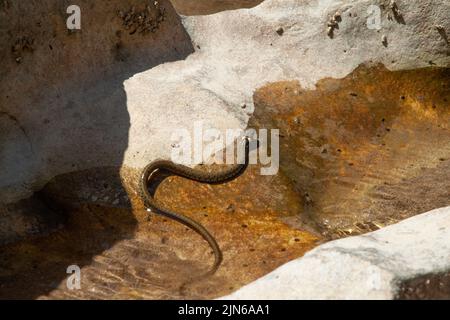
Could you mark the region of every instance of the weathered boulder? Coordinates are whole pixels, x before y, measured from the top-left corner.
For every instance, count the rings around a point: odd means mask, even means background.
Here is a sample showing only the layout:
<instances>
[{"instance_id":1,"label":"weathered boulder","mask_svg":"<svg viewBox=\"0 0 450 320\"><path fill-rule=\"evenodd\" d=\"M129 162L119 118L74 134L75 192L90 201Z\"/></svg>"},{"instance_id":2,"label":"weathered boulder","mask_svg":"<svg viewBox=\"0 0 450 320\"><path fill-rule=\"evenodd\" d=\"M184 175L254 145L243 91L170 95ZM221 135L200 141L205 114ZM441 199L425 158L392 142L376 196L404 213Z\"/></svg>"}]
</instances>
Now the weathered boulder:
<instances>
[{"instance_id":1,"label":"weathered boulder","mask_svg":"<svg viewBox=\"0 0 450 320\"><path fill-rule=\"evenodd\" d=\"M191 127L195 120L204 120L205 124L220 129L246 126L249 114L252 110L252 93L257 88L272 81L296 79L306 88L312 88L318 80L327 77L342 78L363 62L383 63L390 70L425 67L430 65L449 66L449 45L435 26L440 25L445 31L450 29L448 17L450 5L447 1L397 1L404 20L400 21L386 19L388 8L384 9L381 31L367 29L367 9L374 1L266 1L252 9L229 11L207 16L183 17L183 27L167 2L162 1L167 17L155 33L146 36L130 35L117 15L117 10L127 11L132 4L111 3L81 4L83 18L82 31L69 34L65 28L65 3L48 0L48 6L26 2L20 8L17 1L0 15L34 13L20 25L1 18L1 42L9 45L2 46L1 116L2 139L0 201L10 202L29 196L57 174L95 167L121 165L138 168L158 157L167 157L170 153L170 134L174 128ZM16 40L23 37L34 38L34 50L25 50L20 64L16 63L14 55L10 51ZM342 16L332 39L327 34L327 22L338 10ZM387 48L381 41L381 34L388 35ZM32 28L40 24L42 31L38 33ZM241 107L244 103L249 107L244 111ZM282 36L276 31L283 27ZM49 12L58 12L46 18Z\"/></svg>"},{"instance_id":2,"label":"weathered boulder","mask_svg":"<svg viewBox=\"0 0 450 320\"><path fill-rule=\"evenodd\" d=\"M29 196L56 175L88 168L122 164L124 151L127 147L130 116L127 110L127 95L123 87L123 81L135 74L165 62L183 59L193 52L192 44L176 13L168 1L161 1L158 8L151 3L151 13L156 21L153 30L141 33L138 22L126 22L127 16L135 6L134 13L145 12L148 1L136 0L124 1L81 1L77 3L81 10L81 30L69 31L66 26L67 10L72 2L48 0L42 2L16 1L5 1L0 10L0 55L2 59L0 66L1 81L0 86L0 163L3 168L0 178L0 202L12 202ZM151 133L146 130L146 139L151 137ZM27 17L19 19L6 19L12 17Z\"/></svg>"}]
</instances>

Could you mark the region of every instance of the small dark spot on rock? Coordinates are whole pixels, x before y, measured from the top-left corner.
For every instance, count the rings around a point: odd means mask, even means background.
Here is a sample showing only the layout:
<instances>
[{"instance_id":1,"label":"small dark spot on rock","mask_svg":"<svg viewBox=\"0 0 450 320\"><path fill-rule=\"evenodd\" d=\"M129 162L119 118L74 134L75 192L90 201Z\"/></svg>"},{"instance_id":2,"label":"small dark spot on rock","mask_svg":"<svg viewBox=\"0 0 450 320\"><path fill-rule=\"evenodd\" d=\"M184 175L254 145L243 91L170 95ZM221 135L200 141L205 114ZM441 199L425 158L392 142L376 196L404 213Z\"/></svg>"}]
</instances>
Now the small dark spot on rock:
<instances>
[{"instance_id":1,"label":"small dark spot on rock","mask_svg":"<svg viewBox=\"0 0 450 320\"><path fill-rule=\"evenodd\" d=\"M281 27L279 27L276 31L278 35L282 36L284 33L284 29Z\"/></svg>"},{"instance_id":2,"label":"small dark spot on rock","mask_svg":"<svg viewBox=\"0 0 450 320\"><path fill-rule=\"evenodd\" d=\"M401 101L402 100L405 100L406 98L406 97L402 95L403 96L400 96Z\"/></svg>"},{"instance_id":3,"label":"small dark spot on rock","mask_svg":"<svg viewBox=\"0 0 450 320\"><path fill-rule=\"evenodd\" d=\"M248 228L248 225L244 224L242 224L242 228Z\"/></svg>"},{"instance_id":4,"label":"small dark spot on rock","mask_svg":"<svg viewBox=\"0 0 450 320\"><path fill-rule=\"evenodd\" d=\"M352 95L350 96L356 97L359 95L353 92L349 94Z\"/></svg>"}]
</instances>

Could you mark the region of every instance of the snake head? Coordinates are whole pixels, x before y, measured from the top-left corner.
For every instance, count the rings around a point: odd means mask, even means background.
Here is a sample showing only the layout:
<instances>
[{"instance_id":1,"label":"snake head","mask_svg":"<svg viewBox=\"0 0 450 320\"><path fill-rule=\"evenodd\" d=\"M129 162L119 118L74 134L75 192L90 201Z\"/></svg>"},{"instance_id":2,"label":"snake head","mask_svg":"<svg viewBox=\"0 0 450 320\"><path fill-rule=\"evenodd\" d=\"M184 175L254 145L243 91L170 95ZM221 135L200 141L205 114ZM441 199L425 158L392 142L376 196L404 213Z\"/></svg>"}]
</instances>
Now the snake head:
<instances>
[{"instance_id":1,"label":"snake head","mask_svg":"<svg viewBox=\"0 0 450 320\"><path fill-rule=\"evenodd\" d=\"M248 141L250 148L250 150L254 150L259 148L261 144L260 143L259 139L246 135L244 135L241 139L241 140L243 143L247 143ZM255 143L256 141L256 147L255 145L254 141Z\"/></svg>"}]
</instances>

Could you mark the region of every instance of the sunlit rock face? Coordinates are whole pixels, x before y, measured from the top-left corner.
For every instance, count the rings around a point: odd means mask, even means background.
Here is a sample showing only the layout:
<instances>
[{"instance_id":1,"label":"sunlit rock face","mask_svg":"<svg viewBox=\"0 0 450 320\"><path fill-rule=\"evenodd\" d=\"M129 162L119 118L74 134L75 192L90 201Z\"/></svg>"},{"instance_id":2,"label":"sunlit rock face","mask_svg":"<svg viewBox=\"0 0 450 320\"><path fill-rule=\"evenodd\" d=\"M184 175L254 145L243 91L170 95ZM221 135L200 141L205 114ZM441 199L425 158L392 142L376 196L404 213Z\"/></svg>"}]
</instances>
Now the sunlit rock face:
<instances>
[{"instance_id":1,"label":"sunlit rock face","mask_svg":"<svg viewBox=\"0 0 450 320\"><path fill-rule=\"evenodd\" d=\"M209 298L225 295L304 253L321 241L368 232L421 212L448 205L448 112L450 55L448 39L450 4L446 1L397 1L397 12L381 1L321 1L267 0L254 7L259 1L214 1L218 5L173 1L176 8L183 14L222 12L213 15L180 17L169 1L160 1L148 10L146 1L80 1L82 30L69 33L65 26L68 2L49 0L38 3L23 0L0 6L0 75L0 202L0 244L9 243L4 252L1 279L8 279L4 286L17 297L61 298L66 297L91 298L181 298L177 288L185 276L205 269L210 255L203 242L180 227L159 219L150 225L135 187L141 169L152 160L171 157L173 130L183 128L190 130L199 119L207 126L222 130L252 126L281 129L281 167L277 176L261 177L255 167L230 185L211 188L175 178L164 182L157 197L167 206L194 216L213 230L225 252L224 266L217 276L191 290L189 297ZM67 292L64 284L65 266L75 256L88 275L85 292ZM380 28L368 28L368 7L379 3ZM147 33L138 15L147 9L158 22ZM30 285L34 269L41 273L46 283ZM28 236L42 235L56 231L36 242ZM149 279L134 289L129 289L141 278ZM3 18L16 15L30 18L17 20ZM250 9L222 11L243 6ZM180 275L167 283L172 273ZM106 271L105 262L115 267ZM104 274L101 282L95 275Z\"/></svg>"}]
</instances>

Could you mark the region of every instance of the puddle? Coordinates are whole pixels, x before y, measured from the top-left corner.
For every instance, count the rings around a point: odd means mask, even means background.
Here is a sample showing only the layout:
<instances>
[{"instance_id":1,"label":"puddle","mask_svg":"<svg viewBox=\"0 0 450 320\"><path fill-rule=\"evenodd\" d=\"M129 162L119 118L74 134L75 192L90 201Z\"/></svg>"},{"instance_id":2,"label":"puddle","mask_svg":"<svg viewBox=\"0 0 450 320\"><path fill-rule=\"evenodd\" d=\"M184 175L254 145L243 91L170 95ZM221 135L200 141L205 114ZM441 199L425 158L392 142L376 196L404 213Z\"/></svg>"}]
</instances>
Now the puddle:
<instances>
[{"instance_id":1,"label":"puddle","mask_svg":"<svg viewBox=\"0 0 450 320\"><path fill-rule=\"evenodd\" d=\"M217 274L188 288L185 296L180 294L179 287L190 275L203 273L213 263L213 255L207 243L196 233L173 221L160 217L148 217L136 192L139 172L125 168L99 168L67 174L54 179L36 196L64 216L64 225L49 235L30 237L26 240L3 246L0 252L0 298L83 299L150 299L213 298L225 295L273 270L284 263L300 256L323 241L371 231L418 213L450 204L450 108L450 70L432 68L412 71L390 72L380 66L371 68L361 67L342 80L329 79L319 82L316 90L303 90L297 82L278 82L259 89L254 96L256 110L250 124L255 127L280 129L280 173L275 176L260 176L258 166L251 166L241 177L227 184L214 186L200 184L177 177L168 177L158 188L156 198L163 206L190 216L202 223L216 238L224 254L224 261ZM66 267L74 264L81 267L81 290L68 290L66 286Z\"/></svg>"},{"instance_id":2,"label":"puddle","mask_svg":"<svg viewBox=\"0 0 450 320\"><path fill-rule=\"evenodd\" d=\"M127 299L136 298L151 299L212 298L224 295L266 274L282 264L299 256L314 247L319 239L311 233L291 228L279 219L298 213L298 196L289 185L289 181L284 176L264 177L259 175L259 168L253 166L233 182L217 186L203 185L176 177L168 177L159 187L156 196L163 206L186 214L200 222L215 236L224 254L224 260L218 272L212 277L189 287L185 295L180 295L179 288L190 275L201 274L209 268L213 261L213 254L207 243L193 231L171 220L156 216L149 219L138 196L130 196L131 200L124 199L120 184L120 178L115 168L103 168L61 176L52 181L40 195L63 209L68 219L64 228L46 237L32 239L3 247L1 254L0 280L1 284L0 297L58 299L71 298L94 299ZM70 291L66 287L66 267L74 264L80 266L82 275L81 290ZM122 180L131 195L135 194L139 172L123 168ZM128 200L133 204L133 210L128 208ZM116 203L115 207L108 205L107 201ZM97 191L90 195L88 189Z\"/></svg>"},{"instance_id":3,"label":"puddle","mask_svg":"<svg viewBox=\"0 0 450 320\"><path fill-rule=\"evenodd\" d=\"M362 65L344 79L326 79L319 82L316 90L303 90L297 82L281 82L269 85L257 91L254 96L256 110L252 122L255 127L280 128L280 166L283 173L289 177L302 197L304 209L302 220L311 223L325 236L332 239L368 232L417 214L450 205L450 70L434 68L407 71L391 72L381 66L369 68Z\"/></svg>"}]
</instances>

